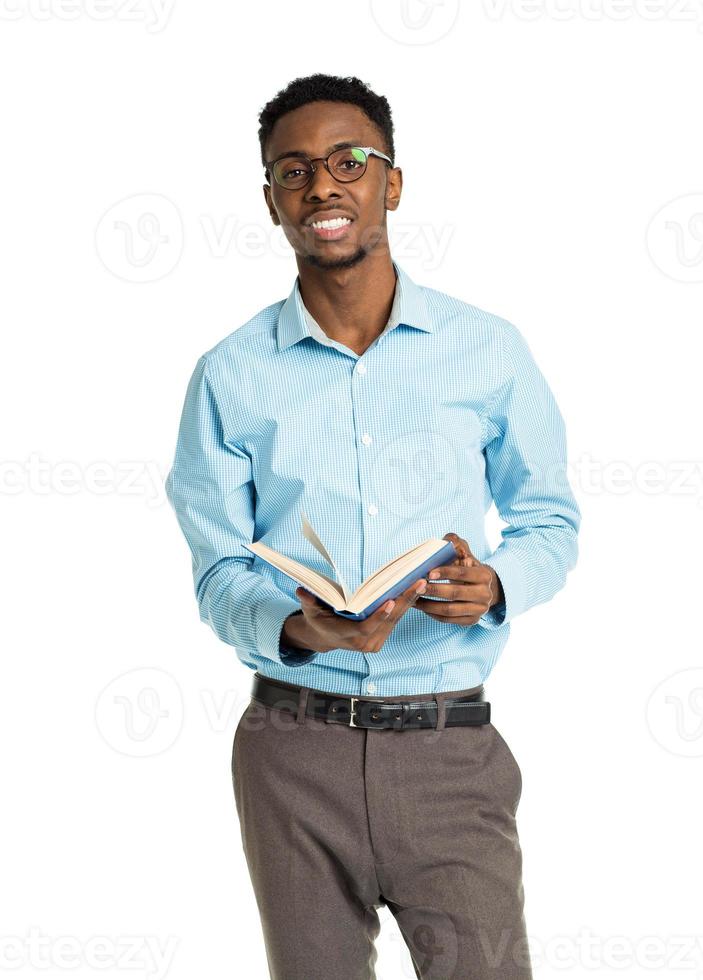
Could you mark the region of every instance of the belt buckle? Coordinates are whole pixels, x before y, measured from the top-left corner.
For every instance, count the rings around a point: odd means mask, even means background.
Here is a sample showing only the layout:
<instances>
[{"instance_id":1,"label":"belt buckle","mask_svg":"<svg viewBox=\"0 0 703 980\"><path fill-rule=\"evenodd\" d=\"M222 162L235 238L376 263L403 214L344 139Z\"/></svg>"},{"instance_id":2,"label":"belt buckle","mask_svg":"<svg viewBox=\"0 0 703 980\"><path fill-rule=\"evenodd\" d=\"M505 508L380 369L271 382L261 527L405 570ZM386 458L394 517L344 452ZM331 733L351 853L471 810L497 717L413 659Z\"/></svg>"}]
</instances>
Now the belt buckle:
<instances>
[{"instance_id":1,"label":"belt buckle","mask_svg":"<svg viewBox=\"0 0 703 980\"><path fill-rule=\"evenodd\" d=\"M410 704L400 702L393 705L394 709L400 710L400 714L393 718L391 728L398 730L402 730L405 722L411 710ZM359 726L354 722L355 712L355 702L362 700L369 701L382 699L367 699L350 696L350 718L348 724L351 727L369 727L363 725Z\"/></svg>"}]
</instances>

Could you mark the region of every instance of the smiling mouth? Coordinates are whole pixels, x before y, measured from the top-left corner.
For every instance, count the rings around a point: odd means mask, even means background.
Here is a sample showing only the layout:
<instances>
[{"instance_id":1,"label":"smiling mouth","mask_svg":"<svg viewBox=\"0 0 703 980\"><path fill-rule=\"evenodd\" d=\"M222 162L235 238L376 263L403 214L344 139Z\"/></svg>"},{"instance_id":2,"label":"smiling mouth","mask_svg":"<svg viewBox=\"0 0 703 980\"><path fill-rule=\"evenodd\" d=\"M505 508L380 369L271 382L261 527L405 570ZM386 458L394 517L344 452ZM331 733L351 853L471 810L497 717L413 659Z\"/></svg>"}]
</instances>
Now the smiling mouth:
<instances>
[{"instance_id":1,"label":"smiling mouth","mask_svg":"<svg viewBox=\"0 0 703 980\"><path fill-rule=\"evenodd\" d=\"M329 220L317 221L309 225L315 237L324 240L336 240L344 237L347 233L352 223L352 219L339 218Z\"/></svg>"}]
</instances>

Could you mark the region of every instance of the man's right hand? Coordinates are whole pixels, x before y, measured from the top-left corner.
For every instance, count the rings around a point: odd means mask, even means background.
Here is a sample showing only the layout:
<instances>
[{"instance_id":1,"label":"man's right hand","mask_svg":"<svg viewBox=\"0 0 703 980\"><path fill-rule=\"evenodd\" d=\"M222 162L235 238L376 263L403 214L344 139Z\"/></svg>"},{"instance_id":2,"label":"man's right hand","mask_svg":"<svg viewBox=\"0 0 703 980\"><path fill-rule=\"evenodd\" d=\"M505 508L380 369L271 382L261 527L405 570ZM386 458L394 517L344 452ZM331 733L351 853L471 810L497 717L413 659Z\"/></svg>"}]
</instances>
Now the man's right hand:
<instances>
[{"instance_id":1,"label":"man's right hand","mask_svg":"<svg viewBox=\"0 0 703 980\"><path fill-rule=\"evenodd\" d=\"M286 636L293 645L321 652L337 649L348 649L371 653L379 651L399 620L425 590L428 580L422 578L413 583L409 588L394 600L390 600L382 605L370 616L361 622L337 615L303 587L296 588L296 596L301 602L302 617L294 615L294 633L286 631ZM290 616L284 625L284 630L291 618Z\"/></svg>"}]
</instances>

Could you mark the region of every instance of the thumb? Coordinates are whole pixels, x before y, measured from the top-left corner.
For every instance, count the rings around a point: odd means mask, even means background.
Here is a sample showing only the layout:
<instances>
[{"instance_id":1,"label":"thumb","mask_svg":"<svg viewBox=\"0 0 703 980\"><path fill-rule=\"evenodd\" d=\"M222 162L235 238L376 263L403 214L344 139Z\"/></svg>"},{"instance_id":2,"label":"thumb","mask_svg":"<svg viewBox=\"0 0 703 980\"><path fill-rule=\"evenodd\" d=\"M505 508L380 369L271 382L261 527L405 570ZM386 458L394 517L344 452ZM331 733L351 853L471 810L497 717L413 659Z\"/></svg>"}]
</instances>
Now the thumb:
<instances>
[{"instance_id":1,"label":"thumb","mask_svg":"<svg viewBox=\"0 0 703 980\"><path fill-rule=\"evenodd\" d=\"M479 563L473 554L467 541L454 533L451 532L443 536L445 539L451 541L454 545L457 552L457 561L460 565L471 566Z\"/></svg>"},{"instance_id":2,"label":"thumb","mask_svg":"<svg viewBox=\"0 0 703 980\"><path fill-rule=\"evenodd\" d=\"M315 596L304 588L299 586L295 591L296 596L300 601L303 607L309 610L314 610L317 606L317 600Z\"/></svg>"}]
</instances>

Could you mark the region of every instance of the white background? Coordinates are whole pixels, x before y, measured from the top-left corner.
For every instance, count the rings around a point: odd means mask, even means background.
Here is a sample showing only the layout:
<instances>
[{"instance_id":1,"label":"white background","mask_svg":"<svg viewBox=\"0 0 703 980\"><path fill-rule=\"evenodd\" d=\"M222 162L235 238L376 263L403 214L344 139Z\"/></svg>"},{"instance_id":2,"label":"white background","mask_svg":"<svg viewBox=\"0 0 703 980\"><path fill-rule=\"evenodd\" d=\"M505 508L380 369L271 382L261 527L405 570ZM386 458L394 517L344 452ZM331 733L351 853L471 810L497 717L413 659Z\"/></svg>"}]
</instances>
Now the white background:
<instances>
[{"instance_id":1,"label":"white background","mask_svg":"<svg viewBox=\"0 0 703 980\"><path fill-rule=\"evenodd\" d=\"M401 207L389 217L394 258L415 279L508 318L523 332L566 419L573 486L583 512L579 564L556 599L521 616L487 685L495 722L519 761L525 786L517 817L524 855L525 911L537 978L702 977L703 937L700 920L703 685L698 631L703 462L699 394L703 242L702 130L703 14L696 4L637 0L526 0L512 3L329 2L247 4L196 2L0 0L2 183L2 653L2 965L12 977L267 978L259 920L242 851L230 777L231 737L249 695L250 673L197 617L188 551L163 492L187 381L198 357L261 308L288 295L296 273L293 256L264 206L257 134L259 109L294 77L319 71L360 77L391 102L404 189ZM391 914L382 908L378 980L414 976Z\"/></svg>"}]
</instances>

